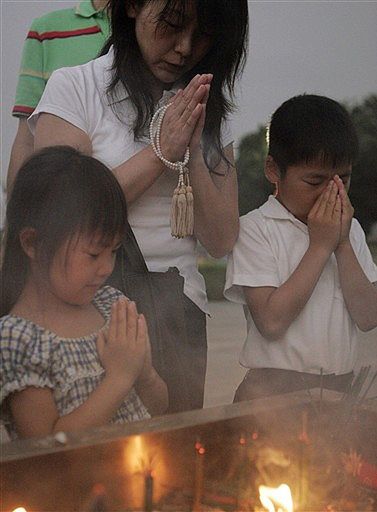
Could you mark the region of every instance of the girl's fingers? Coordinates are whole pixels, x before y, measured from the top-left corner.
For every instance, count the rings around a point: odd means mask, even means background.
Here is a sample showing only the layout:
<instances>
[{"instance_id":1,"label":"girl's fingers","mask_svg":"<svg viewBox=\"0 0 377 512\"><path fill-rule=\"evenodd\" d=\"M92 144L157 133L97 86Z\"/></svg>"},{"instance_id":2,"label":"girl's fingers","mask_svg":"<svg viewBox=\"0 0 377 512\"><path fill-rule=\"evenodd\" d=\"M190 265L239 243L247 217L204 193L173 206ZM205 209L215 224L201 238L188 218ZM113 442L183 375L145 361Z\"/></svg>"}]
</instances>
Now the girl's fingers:
<instances>
[{"instance_id":1,"label":"girl's fingers","mask_svg":"<svg viewBox=\"0 0 377 512\"><path fill-rule=\"evenodd\" d=\"M111 307L111 316L109 325L108 336L108 342L112 342L116 339L117 333L118 310L118 304L119 300L115 302L114 302Z\"/></svg>"},{"instance_id":2,"label":"girl's fingers","mask_svg":"<svg viewBox=\"0 0 377 512\"><path fill-rule=\"evenodd\" d=\"M138 320L138 338L141 337L145 337L145 339L148 335L147 330L147 326L145 318L143 314L139 314L138 317L137 322Z\"/></svg>"},{"instance_id":3,"label":"girl's fingers","mask_svg":"<svg viewBox=\"0 0 377 512\"><path fill-rule=\"evenodd\" d=\"M118 310L117 333L117 339L120 341L124 340L125 335L127 328L127 301L126 299L122 297L118 302Z\"/></svg>"},{"instance_id":4,"label":"girl's fingers","mask_svg":"<svg viewBox=\"0 0 377 512\"><path fill-rule=\"evenodd\" d=\"M105 336L103 330L100 330L98 333L96 344L98 353L101 355L102 354L106 343L105 338Z\"/></svg>"},{"instance_id":5,"label":"girl's fingers","mask_svg":"<svg viewBox=\"0 0 377 512\"><path fill-rule=\"evenodd\" d=\"M137 322L138 327L137 332L137 340L138 344L143 345L145 350L146 347L147 349L147 342L149 345L149 341L147 327L146 321L144 315L138 315Z\"/></svg>"},{"instance_id":6,"label":"girl's fingers","mask_svg":"<svg viewBox=\"0 0 377 512\"><path fill-rule=\"evenodd\" d=\"M130 302L127 306L127 326L126 333L127 339L131 342L135 341L137 337L137 312L136 305L134 302Z\"/></svg>"}]
</instances>

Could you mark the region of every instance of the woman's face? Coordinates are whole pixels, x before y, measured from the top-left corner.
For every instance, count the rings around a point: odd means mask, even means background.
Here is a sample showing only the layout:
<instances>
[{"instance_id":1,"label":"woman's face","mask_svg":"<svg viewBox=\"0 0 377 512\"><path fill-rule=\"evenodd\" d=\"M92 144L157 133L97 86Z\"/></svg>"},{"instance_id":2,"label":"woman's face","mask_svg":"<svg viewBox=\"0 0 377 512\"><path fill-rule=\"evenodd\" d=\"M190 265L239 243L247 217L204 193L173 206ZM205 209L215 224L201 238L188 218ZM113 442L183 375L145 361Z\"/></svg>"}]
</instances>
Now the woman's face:
<instances>
[{"instance_id":1,"label":"woman's face","mask_svg":"<svg viewBox=\"0 0 377 512\"><path fill-rule=\"evenodd\" d=\"M210 35L200 32L197 19L197 14L193 2L189 3L184 19L182 20L179 12L174 12L165 20L159 23L158 18L165 5L165 0L154 0L145 4L141 9L129 8L128 16L135 19L136 38L143 58L148 68L155 78L163 84L171 84L175 82L202 60L210 48L212 41Z\"/></svg>"}]
</instances>

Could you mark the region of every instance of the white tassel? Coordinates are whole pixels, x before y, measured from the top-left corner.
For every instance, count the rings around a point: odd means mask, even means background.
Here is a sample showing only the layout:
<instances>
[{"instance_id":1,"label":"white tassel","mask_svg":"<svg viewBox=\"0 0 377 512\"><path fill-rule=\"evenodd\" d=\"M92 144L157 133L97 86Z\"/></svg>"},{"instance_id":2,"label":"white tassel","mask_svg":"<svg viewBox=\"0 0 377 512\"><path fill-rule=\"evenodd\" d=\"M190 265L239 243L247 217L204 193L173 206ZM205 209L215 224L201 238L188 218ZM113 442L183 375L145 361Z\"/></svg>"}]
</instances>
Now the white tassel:
<instances>
[{"instance_id":1,"label":"white tassel","mask_svg":"<svg viewBox=\"0 0 377 512\"><path fill-rule=\"evenodd\" d=\"M179 238L193 235L194 221L194 214L193 207L194 201L192 188L189 184L189 172L187 166L190 155L188 146L182 162L171 162L165 158L162 154L160 143L160 135L163 117L169 105L165 105L156 111L151 121L149 130L152 149L156 155L168 168L179 172L178 186L174 190L170 212L170 223L172 236Z\"/></svg>"}]
</instances>

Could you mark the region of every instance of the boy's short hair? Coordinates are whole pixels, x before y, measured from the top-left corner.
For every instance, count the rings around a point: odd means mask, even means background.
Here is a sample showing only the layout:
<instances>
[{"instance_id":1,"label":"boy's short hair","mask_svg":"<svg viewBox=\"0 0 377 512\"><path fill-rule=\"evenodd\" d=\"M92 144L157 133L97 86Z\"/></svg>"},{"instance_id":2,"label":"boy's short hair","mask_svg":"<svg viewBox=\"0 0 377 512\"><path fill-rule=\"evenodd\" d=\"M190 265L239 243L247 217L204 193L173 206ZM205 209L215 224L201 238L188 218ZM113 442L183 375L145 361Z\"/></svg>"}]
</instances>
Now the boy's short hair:
<instances>
[{"instance_id":1,"label":"boy's short hair","mask_svg":"<svg viewBox=\"0 0 377 512\"><path fill-rule=\"evenodd\" d=\"M302 94L285 101L273 114L268 129L268 154L272 156L281 173L285 173L288 166L304 163L308 164L318 162L325 166L329 166L333 168L352 163L358 155L358 141L356 131L351 118L346 109L336 101L323 96Z\"/></svg>"}]
</instances>

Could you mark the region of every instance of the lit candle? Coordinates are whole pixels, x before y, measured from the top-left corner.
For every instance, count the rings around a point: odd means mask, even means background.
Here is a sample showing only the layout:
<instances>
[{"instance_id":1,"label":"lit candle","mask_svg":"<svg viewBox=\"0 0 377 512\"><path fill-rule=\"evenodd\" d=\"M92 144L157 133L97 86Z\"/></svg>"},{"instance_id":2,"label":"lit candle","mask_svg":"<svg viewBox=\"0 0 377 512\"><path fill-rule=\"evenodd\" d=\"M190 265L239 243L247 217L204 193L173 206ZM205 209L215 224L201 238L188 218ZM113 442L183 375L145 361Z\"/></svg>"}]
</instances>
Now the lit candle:
<instances>
[{"instance_id":1,"label":"lit candle","mask_svg":"<svg viewBox=\"0 0 377 512\"><path fill-rule=\"evenodd\" d=\"M145 480L145 493L144 508L145 512L152 512L153 508L153 478L152 473L153 472L149 471L146 473Z\"/></svg>"},{"instance_id":2,"label":"lit candle","mask_svg":"<svg viewBox=\"0 0 377 512\"><path fill-rule=\"evenodd\" d=\"M205 449L199 440L195 444L196 453L195 472L194 494L193 507L193 512L200 512L201 508L201 501L203 489L204 462Z\"/></svg>"}]
</instances>

